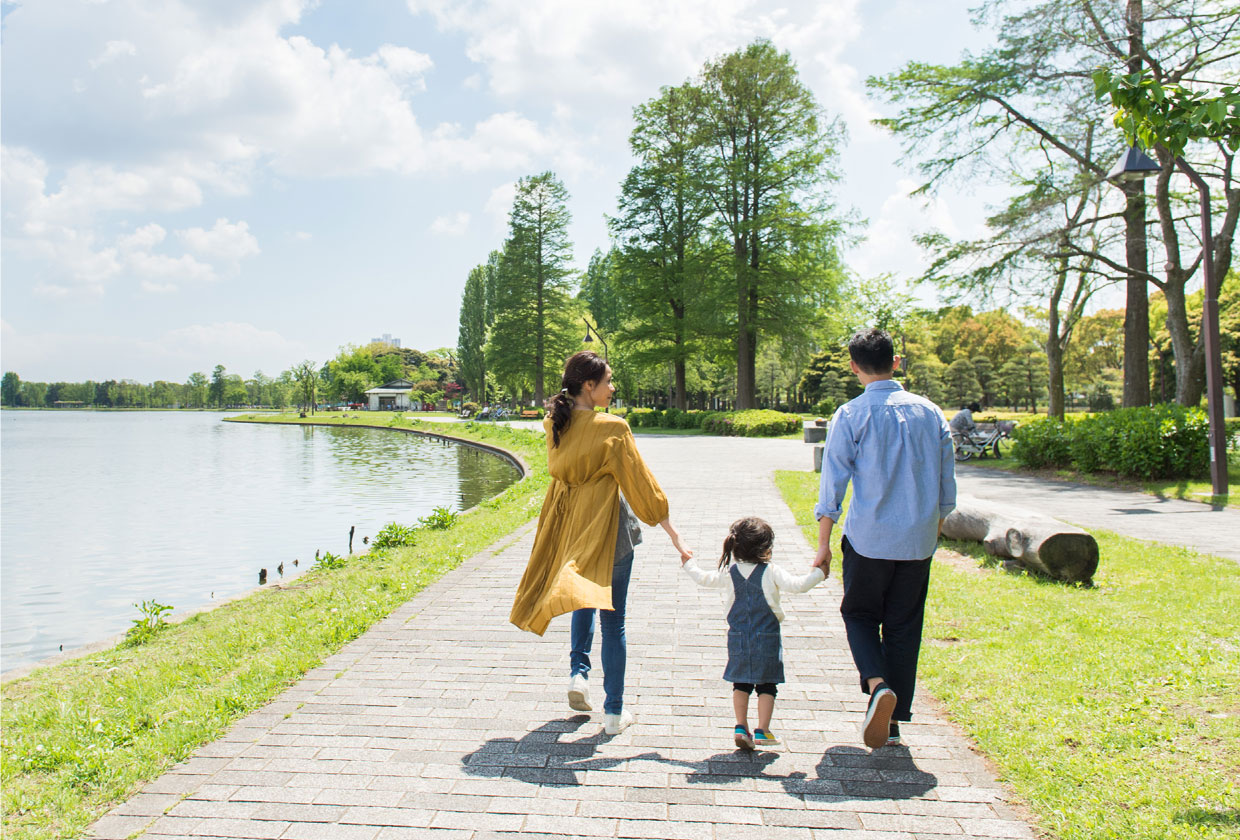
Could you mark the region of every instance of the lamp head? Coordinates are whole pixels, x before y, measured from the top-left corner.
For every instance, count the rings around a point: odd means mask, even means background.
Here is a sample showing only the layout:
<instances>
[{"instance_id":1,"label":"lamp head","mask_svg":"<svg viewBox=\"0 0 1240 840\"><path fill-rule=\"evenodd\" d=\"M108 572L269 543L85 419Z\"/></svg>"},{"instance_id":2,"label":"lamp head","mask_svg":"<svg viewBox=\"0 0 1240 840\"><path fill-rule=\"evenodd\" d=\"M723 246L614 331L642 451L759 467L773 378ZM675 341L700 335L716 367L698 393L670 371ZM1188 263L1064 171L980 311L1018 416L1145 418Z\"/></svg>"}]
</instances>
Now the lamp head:
<instances>
[{"instance_id":1,"label":"lamp head","mask_svg":"<svg viewBox=\"0 0 1240 840\"><path fill-rule=\"evenodd\" d=\"M1134 144L1127 149L1107 176L1108 180L1119 181L1137 181L1155 175L1161 171L1161 165L1143 152L1139 147Z\"/></svg>"}]
</instances>

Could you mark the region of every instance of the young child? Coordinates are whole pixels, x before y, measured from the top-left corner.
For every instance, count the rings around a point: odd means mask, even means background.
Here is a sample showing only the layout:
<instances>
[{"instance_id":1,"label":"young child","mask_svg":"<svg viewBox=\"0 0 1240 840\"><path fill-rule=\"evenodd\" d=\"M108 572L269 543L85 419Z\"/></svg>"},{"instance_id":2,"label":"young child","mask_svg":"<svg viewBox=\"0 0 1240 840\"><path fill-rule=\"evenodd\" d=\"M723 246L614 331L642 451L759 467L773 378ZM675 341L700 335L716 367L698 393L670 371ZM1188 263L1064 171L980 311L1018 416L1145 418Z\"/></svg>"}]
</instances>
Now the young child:
<instances>
[{"instance_id":1,"label":"young child","mask_svg":"<svg viewBox=\"0 0 1240 840\"><path fill-rule=\"evenodd\" d=\"M685 572L702 587L725 589L724 600L728 623L728 660L723 679L733 683L733 702L736 719L734 739L737 746L747 750L770 747L780 742L769 728L778 684L785 681L780 624L784 617L779 600L780 591L804 593L825 579L824 571L816 566L803 576L795 576L770 562L774 536L769 524L758 517L746 517L733 523L725 540L718 568L713 571L703 570L691 561L681 561ZM751 735L748 726L749 696L756 688L758 696L758 726Z\"/></svg>"}]
</instances>

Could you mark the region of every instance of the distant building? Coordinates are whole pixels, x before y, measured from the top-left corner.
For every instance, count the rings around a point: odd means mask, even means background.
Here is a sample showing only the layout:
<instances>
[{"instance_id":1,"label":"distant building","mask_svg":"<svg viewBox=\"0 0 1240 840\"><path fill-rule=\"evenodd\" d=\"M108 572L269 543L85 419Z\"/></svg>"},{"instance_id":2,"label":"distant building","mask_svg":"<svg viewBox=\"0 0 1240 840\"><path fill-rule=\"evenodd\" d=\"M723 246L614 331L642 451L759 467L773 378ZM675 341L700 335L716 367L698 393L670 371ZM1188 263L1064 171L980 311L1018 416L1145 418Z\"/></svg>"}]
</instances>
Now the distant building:
<instances>
[{"instance_id":1,"label":"distant building","mask_svg":"<svg viewBox=\"0 0 1240 840\"><path fill-rule=\"evenodd\" d=\"M397 348L401 348L401 339L397 337L394 337L390 334L386 333L381 337L372 338L370 343L385 343Z\"/></svg>"},{"instance_id":2,"label":"distant building","mask_svg":"<svg viewBox=\"0 0 1240 840\"><path fill-rule=\"evenodd\" d=\"M415 383L403 379L399 379L365 391L368 398L370 410L422 410L423 406L420 400L410 400L410 392Z\"/></svg>"}]
</instances>

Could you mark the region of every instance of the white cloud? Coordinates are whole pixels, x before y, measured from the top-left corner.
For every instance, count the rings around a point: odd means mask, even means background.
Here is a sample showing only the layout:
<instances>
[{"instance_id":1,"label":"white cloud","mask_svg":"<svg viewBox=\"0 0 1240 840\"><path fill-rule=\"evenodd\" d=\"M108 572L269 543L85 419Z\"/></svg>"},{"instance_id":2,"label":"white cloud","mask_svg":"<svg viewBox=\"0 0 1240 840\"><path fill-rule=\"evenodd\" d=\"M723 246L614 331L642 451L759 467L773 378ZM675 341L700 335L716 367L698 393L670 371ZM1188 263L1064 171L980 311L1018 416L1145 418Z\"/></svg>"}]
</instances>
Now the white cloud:
<instances>
[{"instance_id":1,"label":"white cloud","mask_svg":"<svg viewBox=\"0 0 1240 840\"><path fill-rule=\"evenodd\" d=\"M506 229L515 194L516 182L507 182L494 187L484 205L484 212L491 218L493 227L497 230L502 230Z\"/></svg>"},{"instance_id":2,"label":"white cloud","mask_svg":"<svg viewBox=\"0 0 1240 840\"><path fill-rule=\"evenodd\" d=\"M860 276L871 277L886 273L910 279L920 275L929 265L929 256L914 241L914 236L935 230L954 238L961 236L961 228L947 204L940 198L911 195L919 184L910 179L900 179L897 184L896 190L885 199L876 218L872 220L863 241L845 256L848 263Z\"/></svg>"},{"instance_id":3,"label":"white cloud","mask_svg":"<svg viewBox=\"0 0 1240 840\"><path fill-rule=\"evenodd\" d=\"M177 236L192 251L200 256L234 265L246 257L255 255L260 252L257 240L249 231L248 224L243 221L231 223L225 218L219 218L210 230L197 227L177 231Z\"/></svg>"},{"instance_id":4,"label":"white cloud","mask_svg":"<svg viewBox=\"0 0 1240 840\"><path fill-rule=\"evenodd\" d=\"M308 231L296 231L293 235L296 240L303 241L311 241L313 238L313 234Z\"/></svg>"},{"instance_id":5,"label":"white cloud","mask_svg":"<svg viewBox=\"0 0 1240 840\"><path fill-rule=\"evenodd\" d=\"M471 216L468 212L458 211L449 215L437 217L430 226L430 231L438 235L459 236L464 234L468 228Z\"/></svg>"},{"instance_id":6,"label":"white cloud","mask_svg":"<svg viewBox=\"0 0 1240 840\"><path fill-rule=\"evenodd\" d=\"M104 50L97 58L90 61L90 65L93 70L122 56L137 56L137 48L133 43L127 40L111 40L106 43Z\"/></svg>"}]
</instances>

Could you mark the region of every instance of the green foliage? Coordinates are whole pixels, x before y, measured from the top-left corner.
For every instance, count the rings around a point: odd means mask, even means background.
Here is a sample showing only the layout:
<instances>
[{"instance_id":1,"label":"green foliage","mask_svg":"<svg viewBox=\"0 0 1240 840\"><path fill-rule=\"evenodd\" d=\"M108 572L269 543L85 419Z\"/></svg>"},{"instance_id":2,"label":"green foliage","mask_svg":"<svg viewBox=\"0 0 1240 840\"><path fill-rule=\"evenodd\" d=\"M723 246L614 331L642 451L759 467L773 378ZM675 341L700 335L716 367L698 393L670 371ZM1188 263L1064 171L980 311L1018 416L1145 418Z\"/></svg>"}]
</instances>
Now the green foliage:
<instances>
[{"instance_id":1,"label":"green foliage","mask_svg":"<svg viewBox=\"0 0 1240 840\"><path fill-rule=\"evenodd\" d=\"M126 633L124 642L125 646L136 646L144 644L168 626L164 616L173 610L173 606L161 604L152 599L133 604L142 614L141 618L132 620L133 625Z\"/></svg>"},{"instance_id":2,"label":"green foliage","mask_svg":"<svg viewBox=\"0 0 1240 840\"><path fill-rule=\"evenodd\" d=\"M571 218L567 204L569 195L562 182L550 171L519 179L509 219L509 234L497 267L494 317L486 359L490 369L516 389L530 389L539 404L546 398L546 379L558 382L564 359L581 343L570 298L572 246L567 234Z\"/></svg>"},{"instance_id":3,"label":"green foliage","mask_svg":"<svg viewBox=\"0 0 1240 840\"><path fill-rule=\"evenodd\" d=\"M1023 465L1032 468L1050 468L1067 466L1072 462L1071 441L1068 427L1069 421L1049 417L1020 424L1013 432L1013 445L1010 453Z\"/></svg>"},{"instance_id":4,"label":"green foliage","mask_svg":"<svg viewBox=\"0 0 1240 840\"><path fill-rule=\"evenodd\" d=\"M458 332L458 354L460 369L469 392L479 401L486 401L486 381L487 369L485 351L490 327L488 302L486 298L487 286L487 266L481 264L470 270L462 295Z\"/></svg>"},{"instance_id":5,"label":"green foliage","mask_svg":"<svg viewBox=\"0 0 1240 840\"><path fill-rule=\"evenodd\" d=\"M372 550L381 551L393 548L411 546L415 545L418 529L414 526L406 526L395 522L391 522L381 528L371 542Z\"/></svg>"},{"instance_id":6,"label":"green foliage","mask_svg":"<svg viewBox=\"0 0 1240 840\"><path fill-rule=\"evenodd\" d=\"M1159 405L1152 407L1127 408L1067 421L1048 418L1021 424L1014 433L1013 456L1024 466L1037 468L1074 466L1084 472L1110 471L1126 477L1145 479L1198 478L1209 470L1208 419L1203 411L1175 405Z\"/></svg>"},{"instance_id":7,"label":"green foliage","mask_svg":"<svg viewBox=\"0 0 1240 840\"><path fill-rule=\"evenodd\" d=\"M423 527L432 530L446 530L451 528L457 523L459 515L448 507L440 506L433 509L431 514L423 517L419 520Z\"/></svg>"},{"instance_id":8,"label":"green foliage","mask_svg":"<svg viewBox=\"0 0 1240 840\"><path fill-rule=\"evenodd\" d=\"M1188 88L1183 85L1160 80L1154 73L1145 68L1121 74L1102 67L1092 75L1098 99L1109 98L1115 109L1114 124L1121 129L1129 144L1139 142L1145 149L1166 148L1174 158L1183 156L1189 143L1196 141L1214 141L1224 144L1233 153L1240 149L1240 88L1233 84L1220 85L1215 91Z\"/></svg>"},{"instance_id":9,"label":"green foliage","mask_svg":"<svg viewBox=\"0 0 1240 840\"><path fill-rule=\"evenodd\" d=\"M348 563L348 558L344 556L334 554L329 551L324 551L320 556L316 557L314 568L320 569L331 570L343 568Z\"/></svg>"},{"instance_id":10,"label":"green foliage","mask_svg":"<svg viewBox=\"0 0 1240 840\"><path fill-rule=\"evenodd\" d=\"M778 436L798 431L803 427L801 416L764 409L762 410L744 410L735 412L717 413L705 419L703 429L712 434L729 436L766 437Z\"/></svg>"}]
</instances>

